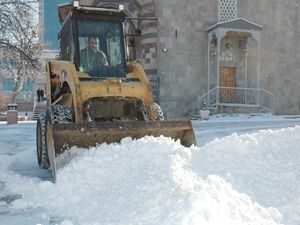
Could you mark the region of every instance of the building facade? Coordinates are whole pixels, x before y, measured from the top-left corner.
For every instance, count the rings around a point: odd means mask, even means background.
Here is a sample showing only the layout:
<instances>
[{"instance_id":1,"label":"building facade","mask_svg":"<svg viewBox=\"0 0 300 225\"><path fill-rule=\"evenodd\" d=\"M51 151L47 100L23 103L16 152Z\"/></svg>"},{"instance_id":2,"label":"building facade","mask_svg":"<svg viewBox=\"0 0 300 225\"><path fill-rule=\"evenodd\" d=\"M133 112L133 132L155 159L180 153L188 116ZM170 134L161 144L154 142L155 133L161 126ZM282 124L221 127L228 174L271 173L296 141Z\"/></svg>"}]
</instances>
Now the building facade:
<instances>
[{"instance_id":1,"label":"building facade","mask_svg":"<svg viewBox=\"0 0 300 225\"><path fill-rule=\"evenodd\" d=\"M141 61L154 89L157 100L168 118L189 117L199 113L199 109L207 107L218 112L245 112L270 111L276 114L300 114L300 81L299 77L300 63L300 11L299 0L289 0L285 1L277 0L189 0L188 2L176 0L101 0L87 1L96 6L109 5L116 8L119 4L124 4L127 16L134 18L129 23L131 28L126 31L136 34L130 43L134 53L132 59L137 59ZM57 35L58 30L50 32L51 25L46 25L46 21L51 22L50 17L46 19L47 13L44 13L44 28L44 37L46 42L47 35ZM50 7L45 3L55 5L63 1L39 1L46 8ZM53 10L51 16L57 12L57 10Z\"/></svg>"},{"instance_id":2,"label":"building facade","mask_svg":"<svg viewBox=\"0 0 300 225\"><path fill-rule=\"evenodd\" d=\"M220 91L216 94L211 92L214 96L218 95L220 99L224 90L220 90L222 82L222 69L230 68L235 69L233 86L237 88L246 88L245 91L254 92L251 97L255 98L262 88L266 93L260 93L259 99L265 96L275 96L270 101L274 104L267 107L272 109L275 114L299 114L300 110L299 73L299 32L299 1L294 0L284 1L248 1L240 0L234 1L209 0L205 1L189 1L189 5L185 5L180 1L172 1L174 6L169 8L171 1L157 1L158 21L158 31L159 45L158 50L159 72L161 92L161 104L166 111L171 113L171 116L190 115L197 106L192 103L200 104L199 99L213 89ZM220 19L221 4L225 4L224 8L229 9L231 4L235 5L235 13L227 14L236 16L228 17L227 21L233 21L242 18L245 23L236 23L231 26ZM226 57L226 46L229 42L232 56ZM229 91L228 96L238 94L239 90L232 90L233 94ZM220 39L213 40L212 36L216 36L219 32ZM165 47L169 50L164 53L160 50ZM290 16L285 16L288 11ZM216 59L219 54L219 60ZM244 104L248 106L252 104Z\"/></svg>"},{"instance_id":3,"label":"building facade","mask_svg":"<svg viewBox=\"0 0 300 225\"><path fill-rule=\"evenodd\" d=\"M45 61L59 58L59 44L58 33L61 27L58 17L58 5L67 2L64 0L53 0L49 1L45 0L39 0L39 38L40 42L44 44L45 47L41 53L41 61ZM35 91L39 88L45 90L45 85L46 79L43 71L35 82Z\"/></svg>"},{"instance_id":4,"label":"building facade","mask_svg":"<svg viewBox=\"0 0 300 225\"><path fill-rule=\"evenodd\" d=\"M66 0L53 0L49 1L45 0L40 0L39 3L39 18L40 36L40 40L46 45L47 49L58 50L59 50L58 34L58 30L59 32L61 26L58 19L58 11L57 7L58 5L66 2Z\"/></svg>"},{"instance_id":5,"label":"building facade","mask_svg":"<svg viewBox=\"0 0 300 225\"><path fill-rule=\"evenodd\" d=\"M14 86L14 81L12 75L12 71L15 67L16 66L16 62L10 59L5 58L5 56L4 52L6 51L5 48L0 48L0 53L1 61L5 61L3 62L6 63L7 68L11 68L9 69L2 69L1 72L2 73L0 77L0 111L6 111L7 109L7 104L12 102L12 98ZM18 105L18 109L21 111L31 111L33 104L33 100L35 96L34 93L34 83L32 79L24 79L19 82L20 86L20 92L16 97L16 102Z\"/></svg>"}]
</instances>

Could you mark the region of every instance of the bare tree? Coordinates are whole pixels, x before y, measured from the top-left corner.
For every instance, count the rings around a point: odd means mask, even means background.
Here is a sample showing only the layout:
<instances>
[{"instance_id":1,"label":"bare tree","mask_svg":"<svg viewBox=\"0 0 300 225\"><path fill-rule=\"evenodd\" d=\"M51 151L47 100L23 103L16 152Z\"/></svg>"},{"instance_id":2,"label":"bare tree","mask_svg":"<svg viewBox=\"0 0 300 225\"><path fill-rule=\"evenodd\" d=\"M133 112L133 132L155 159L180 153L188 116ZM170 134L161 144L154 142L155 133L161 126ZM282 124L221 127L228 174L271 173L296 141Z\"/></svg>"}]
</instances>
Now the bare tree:
<instances>
[{"instance_id":1,"label":"bare tree","mask_svg":"<svg viewBox=\"0 0 300 225\"><path fill-rule=\"evenodd\" d=\"M0 58L0 75L12 78L13 82L13 93L11 97L11 102L16 103L16 97L22 89L24 80L34 80L39 73L40 65L38 58L41 50L41 46L38 41L38 25L34 23L33 18L34 9L32 4L37 1L13 0L0 0L0 46L2 50L2 55Z\"/></svg>"}]
</instances>

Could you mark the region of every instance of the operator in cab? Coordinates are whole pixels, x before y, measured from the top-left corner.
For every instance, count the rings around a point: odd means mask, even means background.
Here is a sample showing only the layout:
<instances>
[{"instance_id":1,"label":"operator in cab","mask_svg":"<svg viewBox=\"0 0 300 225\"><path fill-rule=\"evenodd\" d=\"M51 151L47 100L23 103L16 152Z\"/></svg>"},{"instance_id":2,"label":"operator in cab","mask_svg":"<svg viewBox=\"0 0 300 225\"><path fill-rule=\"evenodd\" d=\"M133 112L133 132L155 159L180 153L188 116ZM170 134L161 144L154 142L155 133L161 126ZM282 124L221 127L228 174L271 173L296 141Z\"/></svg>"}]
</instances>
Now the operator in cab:
<instances>
[{"instance_id":1,"label":"operator in cab","mask_svg":"<svg viewBox=\"0 0 300 225\"><path fill-rule=\"evenodd\" d=\"M92 35L88 37L88 47L80 51L80 71L85 72L86 72L90 75L96 75L106 67L108 66L108 63L107 58L104 52L100 50L99 41L98 37L96 35Z\"/></svg>"}]
</instances>

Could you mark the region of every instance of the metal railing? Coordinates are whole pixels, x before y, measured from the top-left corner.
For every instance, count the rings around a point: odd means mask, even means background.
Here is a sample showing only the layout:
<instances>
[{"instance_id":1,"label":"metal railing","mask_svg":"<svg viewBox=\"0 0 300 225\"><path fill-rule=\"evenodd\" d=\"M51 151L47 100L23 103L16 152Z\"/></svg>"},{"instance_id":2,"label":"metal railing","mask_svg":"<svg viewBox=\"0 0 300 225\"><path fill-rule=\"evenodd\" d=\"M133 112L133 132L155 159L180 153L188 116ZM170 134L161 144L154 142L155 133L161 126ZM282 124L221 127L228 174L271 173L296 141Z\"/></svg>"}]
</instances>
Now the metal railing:
<instances>
[{"instance_id":1,"label":"metal railing","mask_svg":"<svg viewBox=\"0 0 300 225\"><path fill-rule=\"evenodd\" d=\"M240 106L247 107L260 107L269 112L274 112L274 108L275 100L274 95L270 92L264 89L252 88L248 88L226 87L215 87L209 91L209 92L198 98L198 113L201 108L206 108L210 109L216 106L229 106L236 107Z\"/></svg>"}]
</instances>

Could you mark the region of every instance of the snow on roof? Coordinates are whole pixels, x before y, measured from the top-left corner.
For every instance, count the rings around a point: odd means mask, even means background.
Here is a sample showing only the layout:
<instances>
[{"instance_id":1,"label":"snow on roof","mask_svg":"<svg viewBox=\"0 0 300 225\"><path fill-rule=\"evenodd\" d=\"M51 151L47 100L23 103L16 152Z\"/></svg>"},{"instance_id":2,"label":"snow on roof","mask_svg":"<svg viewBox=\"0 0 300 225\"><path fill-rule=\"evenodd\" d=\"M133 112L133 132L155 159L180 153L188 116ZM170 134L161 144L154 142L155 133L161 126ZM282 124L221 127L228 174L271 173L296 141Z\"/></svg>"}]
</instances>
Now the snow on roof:
<instances>
[{"instance_id":1,"label":"snow on roof","mask_svg":"<svg viewBox=\"0 0 300 225\"><path fill-rule=\"evenodd\" d=\"M219 22L212 26L207 29L207 32L211 32L210 31L215 29L218 27L228 28L246 30L262 30L263 28L262 26L250 21L243 18L236 18L238 19L234 19L227 21L223 22Z\"/></svg>"}]
</instances>

